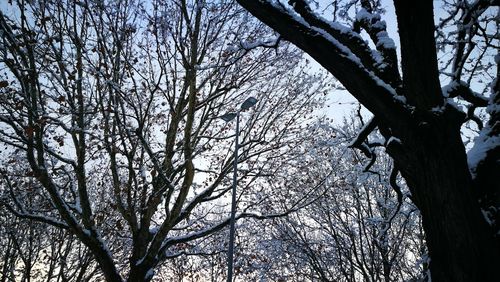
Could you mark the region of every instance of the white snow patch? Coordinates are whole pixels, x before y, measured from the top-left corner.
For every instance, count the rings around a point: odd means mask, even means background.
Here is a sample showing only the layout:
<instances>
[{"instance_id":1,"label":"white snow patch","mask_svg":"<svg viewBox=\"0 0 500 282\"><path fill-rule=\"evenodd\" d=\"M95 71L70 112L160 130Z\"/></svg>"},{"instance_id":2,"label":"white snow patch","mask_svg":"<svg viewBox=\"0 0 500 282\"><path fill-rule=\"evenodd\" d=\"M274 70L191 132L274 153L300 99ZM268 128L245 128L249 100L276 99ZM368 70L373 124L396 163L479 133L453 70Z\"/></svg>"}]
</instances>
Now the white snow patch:
<instances>
[{"instance_id":1,"label":"white snow patch","mask_svg":"<svg viewBox=\"0 0 500 282\"><path fill-rule=\"evenodd\" d=\"M386 49L396 49L396 46L393 40L389 36L387 32L385 31L381 31L376 34L376 35L378 39L377 46L378 47L382 47Z\"/></svg>"},{"instance_id":2,"label":"white snow patch","mask_svg":"<svg viewBox=\"0 0 500 282\"><path fill-rule=\"evenodd\" d=\"M453 81L447 85L443 87L442 88L442 93L444 97L450 97L449 93L455 90L456 90L457 87L460 86L460 83L456 81Z\"/></svg>"},{"instance_id":3,"label":"white snow patch","mask_svg":"<svg viewBox=\"0 0 500 282\"><path fill-rule=\"evenodd\" d=\"M366 9L362 8L361 8L356 15L356 20L359 21L370 21L375 20L377 21L381 19L381 18L380 14L377 13L373 14L367 11Z\"/></svg>"},{"instance_id":4,"label":"white snow patch","mask_svg":"<svg viewBox=\"0 0 500 282\"><path fill-rule=\"evenodd\" d=\"M467 154L469 168L472 174L475 175L475 171L479 163L486 158L487 152L499 146L500 146L500 136L488 136L489 127L484 129L479 133L481 134L474 139L474 145L471 149Z\"/></svg>"},{"instance_id":5,"label":"white snow patch","mask_svg":"<svg viewBox=\"0 0 500 282\"><path fill-rule=\"evenodd\" d=\"M445 106L448 105L452 106L453 107L457 110L461 112L465 113L465 108L464 106L459 104L452 98L447 98L445 101Z\"/></svg>"},{"instance_id":6,"label":"white snow patch","mask_svg":"<svg viewBox=\"0 0 500 282\"><path fill-rule=\"evenodd\" d=\"M151 267L147 272L145 276L146 279L149 279L153 277L154 275L154 271Z\"/></svg>"},{"instance_id":7,"label":"white snow patch","mask_svg":"<svg viewBox=\"0 0 500 282\"><path fill-rule=\"evenodd\" d=\"M481 210L482 213L484 218L489 225L491 226L495 223L494 220L492 220L490 216L491 216L490 212L483 210Z\"/></svg>"},{"instance_id":8,"label":"white snow patch","mask_svg":"<svg viewBox=\"0 0 500 282\"><path fill-rule=\"evenodd\" d=\"M387 145L389 145L393 142L395 142L401 144L402 144L402 142L399 138L392 136L387 140Z\"/></svg>"}]
</instances>

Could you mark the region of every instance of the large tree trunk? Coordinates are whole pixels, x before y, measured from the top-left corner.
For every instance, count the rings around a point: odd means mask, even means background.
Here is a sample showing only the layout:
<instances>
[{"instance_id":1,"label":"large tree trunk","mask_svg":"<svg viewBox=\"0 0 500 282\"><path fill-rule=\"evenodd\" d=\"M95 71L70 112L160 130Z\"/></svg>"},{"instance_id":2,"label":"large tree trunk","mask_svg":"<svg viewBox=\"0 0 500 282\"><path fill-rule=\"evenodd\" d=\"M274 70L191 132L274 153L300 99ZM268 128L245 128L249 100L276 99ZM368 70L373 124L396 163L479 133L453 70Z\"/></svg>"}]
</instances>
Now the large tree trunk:
<instances>
[{"instance_id":1,"label":"large tree trunk","mask_svg":"<svg viewBox=\"0 0 500 282\"><path fill-rule=\"evenodd\" d=\"M432 1L421 1L411 4L401 0L394 0L398 24L401 48L404 93L410 105L415 107L410 123L405 123L402 127L391 125L391 121L386 121L394 131L394 135L400 135L403 140L404 158L396 153L392 155L397 163L413 195L413 200L421 211L428 249L431 260L430 267L433 281L499 281L497 268L500 263L500 252L483 216L475 193L464 146L460 135L461 125L466 118L463 114L445 101L441 92L434 36L433 5ZM445 110L441 112L434 110L440 107Z\"/></svg>"},{"instance_id":2,"label":"large tree trunk","mask_svg":"<svg viewBox=\"0 0 500 282\"><path fill-rule=\"evenodd\" d=\"M137 266L133 265L132 267L131 265L131 270L129 275L128 282L146 282L151 281L151 280L153 276L153 267L147 267L143 265L139 265Z\"/></svg>"},{"instance_id":3,"label":"large tree trunk","mask_svg":"<svg viewBox=\"0 0 500 282\"><path fill-rule=\"evenodd\" d=\"M393 156L410 188L413 200L421 211L428 249L431 260L430 267L433 281L498 281L499 277L498 267L500 263L499 256L500 252L482 215L472 187L472 179L468 169L465 149L460 137L459 124L446 115L439 119L431 121L427 124L407 127L402 135L402 145L394 144L388 147L388 152Z\"/></svg>"}]
</instances>

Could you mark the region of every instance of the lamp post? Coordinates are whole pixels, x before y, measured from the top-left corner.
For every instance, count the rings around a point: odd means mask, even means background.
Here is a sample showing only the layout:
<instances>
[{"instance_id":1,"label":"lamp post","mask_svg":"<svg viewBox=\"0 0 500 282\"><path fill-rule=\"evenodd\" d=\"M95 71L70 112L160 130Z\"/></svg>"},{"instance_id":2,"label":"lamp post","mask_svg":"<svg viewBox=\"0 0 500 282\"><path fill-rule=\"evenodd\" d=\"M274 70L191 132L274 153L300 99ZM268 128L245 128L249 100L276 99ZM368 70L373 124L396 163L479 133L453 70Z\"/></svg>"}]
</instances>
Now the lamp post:
<instances>
[{"instance_id":1,"label":"lamp post","mask_svg":"<svg viewBox=\"0 0 500 282\"><path fill-rule=\"evenodd\" d=\"M228 269L227 273L227 282L232 282L233 272L233 266L235 227L236 201L237 175L238 152L239 146L239 128L240 112L247 110L255 105L257 101L257 99L253 97L248 97L243 103L238 111L228 113L220 117L222 119L227 123L234 119L236 116L235 142L233 168L232 194L231 203L231 210L229 244L227 254L227 265Z\"/></svg>"}]
</instances>

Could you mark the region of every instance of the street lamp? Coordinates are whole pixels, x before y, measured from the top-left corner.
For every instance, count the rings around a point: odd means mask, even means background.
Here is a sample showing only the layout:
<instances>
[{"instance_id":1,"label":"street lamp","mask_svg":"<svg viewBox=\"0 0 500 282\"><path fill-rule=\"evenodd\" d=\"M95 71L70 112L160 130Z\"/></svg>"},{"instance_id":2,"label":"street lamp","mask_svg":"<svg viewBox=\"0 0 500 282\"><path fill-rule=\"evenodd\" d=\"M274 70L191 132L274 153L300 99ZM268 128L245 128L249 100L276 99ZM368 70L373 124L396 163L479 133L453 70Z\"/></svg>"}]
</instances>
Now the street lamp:
<instances>
[{"instance_id":1,"label":"street lamp","mask_svg":"<svg viewBox=\"0 0 500 282\"><path fill-rule=\"evenodd\" d=\"M235 143L233 169L232 195L231 204L230 232L229 244L227 253L227 261L228 269L227 282L232 282L233 270L234 241L235 233L235 225L236 203L237 172L238 155L239 143L239 128L240 112L247 110L254 106L257 102L257 99L253 97L248 97L242 104L239 110L235 112L231 112L219 117L227 123L236 118Z\"/></svg>"}]
</instances>

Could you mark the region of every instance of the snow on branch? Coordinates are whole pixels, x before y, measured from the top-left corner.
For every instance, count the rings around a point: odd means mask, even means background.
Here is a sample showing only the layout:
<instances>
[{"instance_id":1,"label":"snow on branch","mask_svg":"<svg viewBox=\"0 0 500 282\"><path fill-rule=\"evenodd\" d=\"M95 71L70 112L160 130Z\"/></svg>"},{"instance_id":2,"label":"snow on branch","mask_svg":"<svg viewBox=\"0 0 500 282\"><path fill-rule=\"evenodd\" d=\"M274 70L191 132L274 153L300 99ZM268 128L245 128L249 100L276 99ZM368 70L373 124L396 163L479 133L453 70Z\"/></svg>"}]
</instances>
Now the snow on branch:
<instances>
[{"instance_id":1,"label":"snow on branch","mask_svg":"<svg viewBox=\"0 0 500 282\"><path fill-rule=\"evenodd\" d=\"M472 104L476 107L486 107L488 104L488 99L480 94L475 92L468 86L466 82L462 81L452 81L451 83L443 87L442 90L444 97L450 98L454 98L458 96L462 97L463 99Z\"/></svg>"},{"instance_id":2,"label":"snow on branch","mask_svg":"<svg viewBox=\"0 0 500 282\"><path fill-rule=\"evenodd\" d=\"M322 33L328 34L342 45L348 48L349 52L356 56L365 67L366 68L378 74L380 70L376 67L383 65L380 55L369 47L367 43L360 35L352 29L337 22L331 22L315 14L310 8L306 1L302 0L292 0L290 3L296 13L290 14L295 17L296 20L301 21L311 27L314 28Z\"/></svg>"},{"instance_id":3,"label":"snow on branch","mask_svg":"<svg viewBox=\"0 0 500 282\"><path fill-rule=\"evenodd\" d=\"M379 68L382 56L373 56L374 52L379 53L375 50L372 50L359 34L352 29L335 22L330 22L316 15L305 1L299 0L290 2L290 5L273 1L256 1L238 0L240 4L265 23L271 26L287 40L295 44L319 62L339 80L349 92L353 95L373 113L382 117L387 120L399 120L409 118L411 114L411 108L407 105L405 97L400 92L401 85L393 78L399 76L389 75L392 73L384 73L383 69Z\"/></svg>"},{"instance_id":4,"label":"snow on branch","mask_svg":"<svg viewBox=\"0 0 500 282\"><path fill-rule=\"evenodd\" d=\"M51 217L40 215L24 212L26 211L18 211L11 206L7 204L3 205L13 214L17 217L31 220L39 222L44 223L60 228L65 229L69 229L69 226L65 223Z\"/></svg>"}]
</instances>

